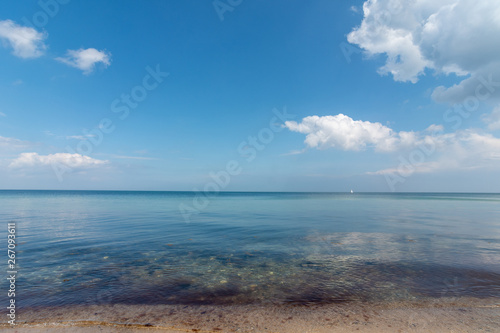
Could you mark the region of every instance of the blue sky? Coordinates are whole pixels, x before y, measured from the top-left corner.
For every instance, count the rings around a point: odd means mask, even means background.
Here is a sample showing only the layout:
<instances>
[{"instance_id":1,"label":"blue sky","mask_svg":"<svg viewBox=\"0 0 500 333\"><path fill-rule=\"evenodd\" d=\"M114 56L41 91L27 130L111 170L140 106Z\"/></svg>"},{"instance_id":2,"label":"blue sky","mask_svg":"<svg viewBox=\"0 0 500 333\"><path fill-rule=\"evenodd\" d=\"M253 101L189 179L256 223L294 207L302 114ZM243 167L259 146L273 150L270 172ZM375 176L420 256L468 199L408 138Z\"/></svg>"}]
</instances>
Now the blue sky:
<instances>
[{"instance_id":1,"label":"blue sky","mask_svg":"<svg viewBox=\"0 0 500 333\"><path fill-rule=\"evenodd\" d=\"M117 2L45 0L0 3L0 49L2 97L0 101L0 188L14 189L222 190L257 191L464 191L499 192L500 136L500 61L498 40L500 3L486 0L480 6L469 0L412 1L266 1L125 1Z\"/></svg>"}]
</instances>

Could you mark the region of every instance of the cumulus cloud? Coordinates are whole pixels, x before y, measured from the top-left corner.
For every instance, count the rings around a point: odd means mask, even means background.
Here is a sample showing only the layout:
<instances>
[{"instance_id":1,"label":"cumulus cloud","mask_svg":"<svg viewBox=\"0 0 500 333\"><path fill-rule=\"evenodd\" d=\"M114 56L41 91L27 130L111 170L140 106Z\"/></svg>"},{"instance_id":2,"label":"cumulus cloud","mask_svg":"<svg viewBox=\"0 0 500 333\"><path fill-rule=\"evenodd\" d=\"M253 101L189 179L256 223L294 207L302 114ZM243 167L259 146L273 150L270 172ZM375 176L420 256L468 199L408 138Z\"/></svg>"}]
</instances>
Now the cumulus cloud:
<instances>
[{"instance_id":1,"label":"cumulus cloud","mask_svg":"<svg viewBox=\"0 0 500 333\"><path fill-rule=\"evenodd\" d=\"M439 170L462 168L469 169L489 166L499 162L500 150L500 140L492 135L478 130L469 129L450 133L443 133L443 125L432 125L422 131L414 132L396 131L377 122L355 120L343 114L332 116L311 116L303 118L301 122L289 121L285 122L285 127L292 131L298 132L306 135L305 143L307 147L321 149L331 148L349 151L359 151L371 148L377 152L397 154L401 156L418 156L417 162L411 161L413 172L431 172ZM391 168L369 173L370 174L387 174L395 172L395 168Z\"/></svg>"},{"instance_id":2,"label":"cumulus cloud","mask_svg":"<svg viewBox=\"0 0 500 333\"><path fill-rule=\"evenodd\" d=\"M419 76L424 74L427 68L439 73L454 74L467 77L458 84L451 87L437 87L432 96L438 102L461 103L467 96L474 96L480 78L486 78L489 74L493 74L493 80L500 81L500 45L497 41L500 34L500 2L496 0L484 0L479 2L472 0L367 0L363 6L364 17L359 27L355 28L348 36L348 42L361 46L369 55L382 54L387 55L386 64L379 69L380 74L392 74L396 81L404 81L417 82ZM500 96L500 89L496 88L496 96Z\"/></svg>"},{"instance_id":3,"label":"cumulus cloud","mask_svg":"<svg viewBox=\"0 0 500 333\"><path fill-rule=\"evenodd\" d=\"M40 155L34 152L21 154L9 164L9 167L14 168L28 168L48 166L61 165L67 166L71 168L82 169L105 165L110 162L106 160L99 160L86 156L78 154L60 153L45 155Z\"/></svg>"},{"instance_id":4,"label":"cumulus cloud","mask_svg":"<svg viewBox=\"0 0 500 333\"><path fill-rule=\"evenodd\" d=\"M395 151L397 147L402 145L413 144L416 138L414 132L404 132L396 133L391 129L377 122L374 123L367 121L354 120L346 115L339 114L334 116L309 116L305 118L299 123L292 121L286 121L285 125L289 130L301 133L306 135L305 143L308 147L321 149L332 148L357 151L363 150L368 146L374 147L376 151Z\"/></svg>"},{"instance_id":5,"label":"cumulus cloud","mask_svg":"<svg viewBox=\"0 0 500 333\"><path fill-rule=\"evenodd\" d=\"M109 66L111 62L111 54L105 51L100 51L94 48L87 48L89 49L68 50L65 57L59 57L55 59L59 61L73 67L77 68L81 70L86 74L90 74L95 68L96 64L101 63L105 67Z\"/></svg>"},{"instance_id":6,"label":"cumulus cloud","mask_svg":"<svg viewBox=\"0 0 500 333\"><path fill-rule=\"evenodd\" d=\"M19 25L10 20L0 21L0 38L4 46L11 47L15 56L22 58L35 58L41 56L44 52L46 48L44 41L48 34L39 32L33 28Z\"/></svg>"}]
</instances>

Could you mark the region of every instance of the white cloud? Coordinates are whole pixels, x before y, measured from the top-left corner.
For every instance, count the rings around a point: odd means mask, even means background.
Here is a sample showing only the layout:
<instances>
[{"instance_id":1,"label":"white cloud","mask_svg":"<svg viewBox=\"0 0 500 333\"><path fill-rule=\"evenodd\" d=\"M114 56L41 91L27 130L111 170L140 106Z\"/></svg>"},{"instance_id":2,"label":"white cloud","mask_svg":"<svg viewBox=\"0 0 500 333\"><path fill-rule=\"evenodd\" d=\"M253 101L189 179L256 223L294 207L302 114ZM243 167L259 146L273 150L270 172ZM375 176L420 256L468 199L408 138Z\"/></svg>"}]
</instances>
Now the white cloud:
<instances>
[{"instance_id":1,"label":"white cloud","mask_svg":"<svg viewBox=\"0 0 500 333\"><path fill-rule=\"evenodd\" d=\"M4 46L12 47L14 56L22 58L33 58L40 57L44 52L47 47L44 42L48 34L39 32L33 28L21 26L10 20L0 21L0 38Z\"/></svg>"},{"instance_id":2,"label":"white cloud","mask_svg":"<svg viewBox=\"0 0 500 333\"><path fill-rule=\"evenodd\" d=\"M34 145L33 143L13 138L5 137L0 136L0 149L3 150L8 150L23 149Z\"/></svg>"},{"instance_id":3,"label":"white cloud","mask_svg":"<svg viewBox=\"0 0 500 333\"><path fill-rule=\"evenodd\" d=\"M92 134L88 134L86 135L76 135L66 136L66 139L70 139L83 140L88 140L86 139L94 137L96 136Z\"/></svg>"},{"instance_id":4,"label":"white cloud","mask_svg":"<svg viewBox=\"0 0 500 333\"><path fill-rule=\"evenodd\" d=\"M0 116L5 117L6 117L6 114L2 112L0 112Z\"/></svg>"},{"instance_id":5,"label":"white cloud","mask_svg":"<svg viewBox=\"0 0 500 333\"><path fill-rule=\"evenodd\" d=\"M412 132L402 132L398 134L391 129L379 123L374 123L367 121L354 120L346 115L339 114L334 116L310 116L303 119L301 123L293 121L286 121L285 126L292 131L306 134L306 138L305 142L309 147L322 149L333 148L358 151L364 149L368 146L373 146L376 150L385 151L391 151L396 149L396 145L402 144L405 142L414 140Z\"/></svg>"},{"instance_id":6,"label":"white cloud","mask_svg":"<svg viewBox=\"0 0 500 333\"><path fill-rule=\"evenodd\" d=\"M66 139L71 139L82 140L86 140L87 138L87 137L80 135L73 135L71 136L66 136Z\"/></svg>"},{"instance_id":7,"label":"white cloud","mask_svg":"<svg viewBox=\"0 0 500 333\"><path fill-rule=\"evenodd\" d=\"M106 160L99 160L86 156L78 154L60 153L45 155L40 155L34 152L22 153L10 163L9 167L14 168L39 167L46 166L61 165L61 164L69 167L78 169L87 168L104 165L110 162Z\"/></svg>"},{"instance_id":8,"label":"white cloud","mask_svg":"<svg viewBox=\"0 0 500 333\"><path fill-rule=\"evenodd\" d=\"M359 8L355 6L351 6L350 9L351 11L355 13L359 13L360 11L360 9Z\"/></svg>"},{"instance_id":9,"label":"white cloud","mask_svg":"<svg viewBox=\"0 0 500 333\"><path fill-rule=\"evenodd\" d=\"M488 125L488 129L493 131L494 130L500 130L500 106L492 110L491 114L487 114L482 116L482 120Z\"/></svg>"},{"instance_id":10,"label":"white cloud","mask_svg":"<svg viewBox=\"0 0 500 333\"><path fill-rule=\"evenodd\" d=\"M298 150L293 150L287 153L281 154L281 156L289 156L302 154L306 152L306 151L305 147L304 149Z\"/></svg>"},{"instance_id":11,"label":"white cloud","mask_svg":"<svg viewBox=\"0 0 500 333\"><path fill-rule=\"evenodd\" d=\"M407 81L416 82L419 76L428 68L440 73L470 76L457 85L449 88L440 87L434 91L433 98L438 102L460 103L468 96L473 96L478 85L478 78L485 78L492 73L495 81L500 81L500 44L497 39L500 34L500 2L496 0L477 1L473 0L368 0L363 4L364 17L362 23L348 35L348 41L361 47L370 55L383 54L387 56L386 64L378 70L383 74L391 73L396 81ZM496 96L500 96L498 87Z\"/></svg>"},{"instance_id":12,"label":"white cloud","mask_svg":"<svg viewBox=\"0 0 500 333\"><path fill-rule=\"evenodd\" d=\"M438 132L442 132L444 131L444 127L443 125L439 125L433 124L431 125L424 131L434 133Z\"/></svg>"},{"instance_id":13,"label":"white cloud","mask_svg":"<svg viewBox=\"0 0 500 333\"><path fill-rule=\"evenodd\" d=\"M411 172L411 174L416 173L429 173L437 171L445 167L442 163L434 162L424 162L418 164L412 165L413 170L409 171L405 170L403 172ZM393 168L389 168L380 170L373 172L367 172L366 175L384 175L397 174L402 172L402 170L400 167L395 167Z\"/></svg>"},{"instance_id":14,"label":"white cloud","mask_svg":"<svg viewBox=\"0 0 500 333\"><path fill-rule=\"evenodd\" d=\"M70 50L67 51L67 55L64 57L59 57L55 59L70 66L77 68L81 70L86 74L90 74L95 68L96 64L101 63L106 67L110 65L111 61L111 54L104 51L100 51L96 49L92 48L87 48L89 49Z\"/></svg>"},{"instance_id":15,"label":"white cloud","mask_svg":"<svg viewBox=\"0 0 500 333\"><path fill-rule=\"evenodd\" d=\"M500 148L500 139L494 137L490 134L482 133L472 130L465 130L447 134L443 134L433 137L433 149L429 149L430 145L426 149L418 147L408 154L404 154L400 155L400 166L381 170L374 172L369 172L366 174L379 175L399 174L407 176L416 173L428 173L440 171L459 170L469 170L493 167L497 169L499 164Z\"/></svg>"},{"instance_id":16,"label":"white cloud","mask_svg":"<svg viewBox=\"0 0 500 333\"><path fill-rule=\"evenodd\" d=\"M359 151L371 148L378 152L397 154L401 157L408 156L418 156L417 162L412 162L413 172L433 172L438 170L462 168L469 169L487 167L498 163L500 152L500 139L478 130L463 130L452 133L443 133L443 125L432 125L423 131L417 132L397 132L384 125L367 121L354 120L346 115L339 114L334 116L310 116L302 119L302 122L289 121L285 122L285 127L292 131L306 134L305 144L311 148L323 149L332 148L349 151ZM374 172L368 174L387 174L395 172L395 167Z\"/></svg>"}]
</instances>

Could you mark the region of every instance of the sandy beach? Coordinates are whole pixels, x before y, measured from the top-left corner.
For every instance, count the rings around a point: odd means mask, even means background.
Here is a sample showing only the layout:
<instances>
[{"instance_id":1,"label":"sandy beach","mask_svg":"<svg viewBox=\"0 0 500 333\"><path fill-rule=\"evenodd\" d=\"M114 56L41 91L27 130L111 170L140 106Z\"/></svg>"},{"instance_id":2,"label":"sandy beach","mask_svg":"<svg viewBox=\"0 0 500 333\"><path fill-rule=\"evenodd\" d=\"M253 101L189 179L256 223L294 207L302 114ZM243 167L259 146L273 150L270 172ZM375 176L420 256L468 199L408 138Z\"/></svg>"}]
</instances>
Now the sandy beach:
<instances>
[{"instance_id":1,"label":"sandy beach","mask_svg":"<svg viewBox=\"0 0 500 333\"><path fill-rule=\"evenodd\" d=\"M375 304L360 303L356 304L296 305L228 305L219 306L203 305L107 305L39 308L20 310L18 324L15 329L3 323L1 331L30 332L211 332L346 332L500 332L500 305L492 300L461 300L436 300L423 303Z\"/></svg>"}]
</instances>

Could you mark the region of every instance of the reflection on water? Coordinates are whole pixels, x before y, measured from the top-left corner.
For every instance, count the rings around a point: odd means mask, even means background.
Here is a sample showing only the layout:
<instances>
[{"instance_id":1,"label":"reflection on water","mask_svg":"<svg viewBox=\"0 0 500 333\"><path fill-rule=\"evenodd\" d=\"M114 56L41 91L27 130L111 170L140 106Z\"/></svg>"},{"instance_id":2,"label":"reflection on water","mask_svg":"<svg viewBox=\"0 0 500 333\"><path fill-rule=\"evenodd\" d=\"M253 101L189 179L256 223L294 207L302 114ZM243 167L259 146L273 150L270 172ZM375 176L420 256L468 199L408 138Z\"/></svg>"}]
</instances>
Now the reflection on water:
<instances>
[{"instance_id":1,"label":"reflection on water","mask_svg":"<svg viewBox=\"0 0 500 333\"><path fill-rule=\"evenodd\" d=\"M385 302L447 297L467 297L492 298L500 296L500 199L500 195L390 194L341 194L229 193L213 198L208 208L185 224L177 207L193 198L190 193L140 192L106 192L0 191L1 220L17 222L18 233L19 303L23 307L71 304L232 304L267 303L304 304L366 301Z\"/></svg>"}]
</instances>

